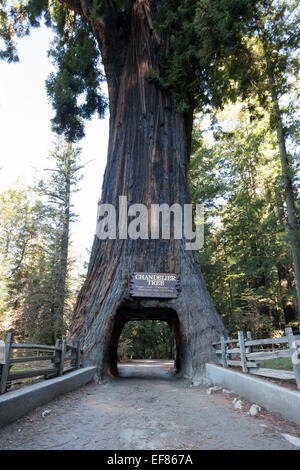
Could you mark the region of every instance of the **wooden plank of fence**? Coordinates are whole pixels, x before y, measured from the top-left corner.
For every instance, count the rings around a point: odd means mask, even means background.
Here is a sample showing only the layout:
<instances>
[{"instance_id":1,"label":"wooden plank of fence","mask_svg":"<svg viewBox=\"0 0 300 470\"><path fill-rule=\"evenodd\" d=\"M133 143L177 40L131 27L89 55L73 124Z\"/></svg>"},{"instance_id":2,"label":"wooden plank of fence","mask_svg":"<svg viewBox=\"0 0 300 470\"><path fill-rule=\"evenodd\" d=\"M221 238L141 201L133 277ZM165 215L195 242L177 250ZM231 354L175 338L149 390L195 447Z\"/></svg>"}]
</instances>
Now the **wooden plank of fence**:
<instances>
[{"instance_id":1,"label":"wooden plank of fence","mask_svg":"<svg viewBox=\"0 0 300 470\"><path fill-rule=\"evenodd\" d=\"M239 360L235 360L227 359L227 365L232 366L242 366L242 361Z\"/></svg>"},{"instance_id":2,"label":"wooden plank of fence","mask_svg":"<svg viewBox=\"0 0 300 470\"><path fill-rule=\"evenodd\" d=\"M49 350L53 351L58 348L55 347L57 346L41 345L36 344L20 343L13 343L11 346L12 349L28 349L45 350Z\"/></svg>"},{"instance_id":3,"label":"wooden plank of fence","mask_svg":"<svg viewBox=\"0 0 300 470\"><path fill-rule=\"evenodd\" d=\"M288 339L293 367L294 372L296 380L297 386L300 390L300 356L299 358L300 352L300 339L296 339L299 337L293 335L293 333L292 328L286 328L285 331L286 335Z\"/></svg>"},{"instance_id":4,"label":"wooden plank of fence","mask_svg":"<svg viewBox=\"0 0 300 470\"><path fill-rule=\"evenodd\" d=\"M265 345L272 344L277 344L288 343L288 340L286 336L283 337L275 338L260 339L254 340L246 340L245 342L245 346Z\"/></svg>"},{"instance_id":5,"label":"wooden plank of fence","mask_svg":"<svg viewBox=\"0 0 300 470\"><path fill-rule=\"evenodd\" d=\"M0 365L1 376L0 374L0 393L5 393L6 391L8 381L27 378L30 377L43 376L46 378L50 378L56 375L61 375L67 372L80 368L81 362L81 352L79 341L74 346L73 344L67 345L65 340L60 343L58 339L55 346L24 343L12 343L13 336L11 332L6 335L3 363L2 369ZM10 369L13 364L29 362L33 362L36 361L52 361L52 367L32 370L28 369L9 373ZM64 369L64 361L70 356L71 361L70 366ZM11 357L11 349L17 349L19 353L18 357ZM33 351L35 355L29 356L26 352L28 349Z\"/></svg>"},{"instance_id":6,"label":"wooden plank of fence","mask_svg":"<svg viewBox=\"0 0 300 470\"><path fill-rule=\"evenodd\" d=\"M231 360L227 359L227 365L234 366L242 366L243 364L243 362L239 360ZM248 368L257 368L258 366L258 364L254 362L246 362L247 369Z\"/></svg>"},{"instance_id":7,"label":"wooden plank of fence","mask_svg":"<svg viewBox=\"0 0 300 470\"><path fill-rule=\"evenodd\" d=\"M227 362L226 347L225 340L224 336L221 336L221 349L222 359L222 363L223 367L227 367Z\"/></svg>"},{"instance_id":8,"label":"wooden plank of fence","mask_svg":"<svg viewBox=\"0 0 300 470\"><path fill-rule=\"evenodd\" d=\"M240 354L241 351L240 348L235 348L231 349L227 349L227 354Z\"/></svg>"},{"instance_id":9,"label":"wooden plank of fence","mask_svg":"<svg viewBox=\"0 0 300 470\"><path fill-rule=\"evenodd\" d=\"M6 392L8 378L10 366L10 354L12 342L12 333L7 333L5 341L5 364L2 365L1 379L0 386L0 394L2 394Z\"/></svg>"},{"instance_id":10,"label":"wooden plank of fence","mask_svg":"<svg viewBox=\"0 0 300 470\"><path fill-rule=\"evenodd\" d=\"M66 343L64 339L62 342L61 348L60 359L58 374L58 376L59 376L63 375L64 365L65 356L66 348Z\"/></svg>"},{"instance_id":11,"label":"wooden plank of fence","mask_svg":"<svg viewBox=\"0 0 300 470\"><path fill-rule=\"evenodd\" d=\"M241 358L242 364L242 368L243 372L248 372L247 363L246 353L245 346L244 336L243 331L238 331L238 335L240 351Z\"/></svg>"},{"instance_id":12,"label":"wooden plank of fence","mask_svg":"<svg viewBox=\"0 0 300 470\"><path fill-rule=\"evenodd\" d=\"M40 376L49 375L56 375L56 371L52 368L42 368L44 369L27 370L19 371L10 373L8 376L8 380L24 379L25 378Z\"/></svg>"},{"instance_id":13,"label":"wooden plank of fence","mask_svg":"<svg viewBox=\"0 0 300 470\"><path fill-rule=\"evenodd\" d=\"M278 338L269 338L252 340L251 332L247 331L247 337L246 342L242 331L238 331L238 340L226 340L221 337L219 342L213 343L222 347L215 352L222 355L222 364L224 367L229 366L241 366L244 372L249 372L253 374L267 377L283 379L295 379L300 390L300 340L299 335L293 334L292 328L285 328L286 336ZM251 360L268 360L280 357L291 357L294 371L280 370L260 368L258 363ZM279 349L270 351L260 350L253 351L253 346L285 344L289 343L289 348ZM228 359L228 355L240 353L241 360L234 360ZM238 342L239 348L230 348L230 344ZM224 361L224 347L226 352Z\"/></svg>"},{"instance_id":14,"label":"wooden plank of fence","mask_svg":"<svg viewBox=\"0 0 300 470\"><path fill-rule=\"evenodd\" d=\"M68 372L70 372L77 369L76 368L75 366L68 366L70 367L66 367L63 371L63 375L64 374Z\"/></svg>"},{"instance_id":15,"label":"wooden plank of fence","mask_svg":"<svg viewBox=\"0 0 300 470\"><path fill-rule=\"evenodd\" d=\"M225 340L226 345L227 344L234 343L238 343L238 339L227 339L229 340ZM212 346L220 345L221 343L221 341L217 341L219 342L215 342L211 343L214 345Z\"/></svg>"},{"instance_id":16,"label":"wooden plank of fence","mask_svg":"<svg viewBox=\"0 0 300 470\"><path fill-rule=\"evenodd\" d=\"M286 380L295 379L295 375L294 372L285 370L279 370L264 368L249 368L249 372L252 374L262 376L273 378L277 378L279 379Z\"/></svg>"},{"instance_id":17,"label":"wooden plank of fence","mask_svg":"<svg viewBox=\"0 0 300 470\"><path fill-rule=\"evenodd\" d=\"M252 359L259 360L267 360L282 357L290 357L291 355L290 349L287 349L283 350L272 351L268 352L268 351L255 352L247 354L246 352L246 356L248 360Z\"/></svg>"},{"instance_id":18,"label":"wooden plank of fence","mask_svg":"<svg viewBox=\"0 0 300 470\"><path fill-rule=\"evenodd\" d=\"M19 363L29 362L38 361L49 360L53 360L54 356L55 355L50 355L46 356L42 356L20 357L10 359L10 364Z\"/></svg>"}]
</instances>

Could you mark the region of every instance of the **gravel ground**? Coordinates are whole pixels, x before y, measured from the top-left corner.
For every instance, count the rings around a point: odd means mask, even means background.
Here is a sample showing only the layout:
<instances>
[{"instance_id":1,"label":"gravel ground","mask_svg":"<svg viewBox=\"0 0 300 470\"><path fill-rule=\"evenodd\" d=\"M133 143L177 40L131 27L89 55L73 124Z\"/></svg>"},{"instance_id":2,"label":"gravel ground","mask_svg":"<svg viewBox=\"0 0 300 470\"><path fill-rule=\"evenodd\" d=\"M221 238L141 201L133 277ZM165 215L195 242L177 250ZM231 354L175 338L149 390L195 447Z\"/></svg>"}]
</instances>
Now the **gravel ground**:
<instances>
[{"instance_id":1,"label":"gravel ground","mask_svg":"<svg viewBox=\"0 0 300 470\"><path fill-rule=\"evenodd\" d=\"M257 416L252 417L247 414L251 404L242 399L243 409L234 409L232 402L235 395L219 391L208 395L205 387L192 387L185 381L174 377L171 373L172 363L167 361L156 361L146 360L123 363L120 367L120 377L100 384L90 384L55 400L41 408L37 409L18 421L0 430L0 449L101 449L105 450L138 449L167 450L238 449L292 450L300 448L287 441L281 434L287 434L300 438L300 427L264 410Z\"/></svg>"}]
</instances>

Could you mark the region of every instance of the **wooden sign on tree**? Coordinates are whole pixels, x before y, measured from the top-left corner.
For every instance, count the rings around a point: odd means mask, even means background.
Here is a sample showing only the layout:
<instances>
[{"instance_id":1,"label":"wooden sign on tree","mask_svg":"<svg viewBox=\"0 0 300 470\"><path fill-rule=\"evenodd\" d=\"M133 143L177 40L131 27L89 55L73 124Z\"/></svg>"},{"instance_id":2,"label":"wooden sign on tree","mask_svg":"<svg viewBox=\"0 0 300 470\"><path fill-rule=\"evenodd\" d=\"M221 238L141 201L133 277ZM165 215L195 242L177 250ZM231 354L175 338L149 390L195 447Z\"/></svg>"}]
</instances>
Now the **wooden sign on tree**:
<instances>
[{"instance_id":1,"label":"wooden sign on tree","mask_svg":"<svg viewBox=\"0 0 300 470\"><path fill-rule=\"evenodd\" d=\"M130 294L134 297L145 297L168 298L176 298L178 294L178 275L171 273L149 273L137 272L132 274L130 289Z\"/></svg>"}]
</instances>

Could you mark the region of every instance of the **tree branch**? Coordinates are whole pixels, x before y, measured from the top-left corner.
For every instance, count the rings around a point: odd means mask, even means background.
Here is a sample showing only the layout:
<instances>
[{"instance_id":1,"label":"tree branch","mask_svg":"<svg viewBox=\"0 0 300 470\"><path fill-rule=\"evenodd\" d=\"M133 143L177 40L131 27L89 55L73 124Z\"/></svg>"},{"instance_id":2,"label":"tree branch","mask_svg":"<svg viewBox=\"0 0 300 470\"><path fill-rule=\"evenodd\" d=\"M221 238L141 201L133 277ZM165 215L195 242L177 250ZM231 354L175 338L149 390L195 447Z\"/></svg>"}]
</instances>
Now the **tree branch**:
<instances>
[{"instance_id":1,"label":"tree branch","mask_svg":"<svg viewBox=\"0 0 300 470\"><path fill-rule=\"evenodd\" d=\"M80 0L59 0L60 3L64 5L69 9L79 14L83 15L83 12L81 2Z\"/></svg>"}]
</instances>

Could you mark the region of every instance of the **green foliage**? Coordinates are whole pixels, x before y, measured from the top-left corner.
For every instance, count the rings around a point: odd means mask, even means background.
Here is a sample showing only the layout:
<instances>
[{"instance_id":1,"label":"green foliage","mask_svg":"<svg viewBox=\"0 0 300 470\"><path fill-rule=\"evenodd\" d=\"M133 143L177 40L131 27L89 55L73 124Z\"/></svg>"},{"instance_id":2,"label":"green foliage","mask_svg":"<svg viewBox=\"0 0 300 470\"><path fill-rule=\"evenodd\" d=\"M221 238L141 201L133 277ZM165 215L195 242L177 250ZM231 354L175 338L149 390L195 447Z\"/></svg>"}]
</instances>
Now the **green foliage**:
<instances>
[{"instance_id":1,"label":"green foliage","mask_svg":"<svg viewBox=\"0 0 300 470\"><path fill-rule=\"evenodd\" d=\"M136 359L161 359L172 358L172 345L169 326L164 322L152 320L146 321L131 321L125 324L119 341L118 352L119 360Z\"/></svg>"},{"instance_id":2,"label":"green foliage","mask_svg":"<svg viewBox=\"0 0 300 470\"><path fill-rule=\"evenodd\" d=\"M49 76L46 84L48 94L56 113L52 121L53 129L57 134L63 134L69 142L74 142L84 137L84 119L90 119L95 112L102 118L107 105L106 100L101 91L101 83L104 79L100 64L99 50L91 30L90 24L80 16L72 13L58 0L48 1L31 0L27 2L20 1L4 1L0 7L0 34L4 47L0 54L0 58L10 61L18 61L15 38L28 35L31 27L38 27L42 21L55 32L55 38L50 47L49 54L52 58L57 68L57 73Z\"/></svg>"},{"instance_id":3,"label":"green foliage","mask_svg":"<svg viewBox=\"0 0 300 470\"><path fill-rule=\"evenodd\" d=\"M71 265L68 255L68 245L63 242L69 235L69 223L75 216L71 210L70 197L80 178L78 173L81 167L78 162L79 150L71 148L68 144L59 139L50 160L54 166L43 181L39 181L35 188L23 188L6 191L0 194L0 259L1 263L0 290L0 309L1 329L13 329L17 338L34 342L51 344L66 331L68 318L72 307L70 303L74 289L74 282L70 283ZM60 312L61 301L63 305L64 324L61 323Z\"/></svg>"},{"instance_id":4,"label":"green foliage","mask_svg":"<svg viewBox=\"0 0 300 470\"><path fill-rule=\"evenodd\" d=\"M221 0L212 2L208 0L183 0L179 1L167 0L160 10L160 30L168 32L170 39L170 49L167 54L161 56L161 72L160 83L172 90L180 110L188 109L191 105L203 110L206 105L221 106L231 93L233 76L226 76L226 64L230 62L232 71L239 72L239 63L235 58L243 56L244 50L242 39L245 22L252 16L255 1L243 0Z\"/></svg>"},{"instance_id":5,"label":"green foliage","mask_svg":"<svg viewBox=\"0 0 300 470\"><path fill-rule=\"evenodd\" d=\"M49 250L49 229L45 206L37 198L33 191L29 189L6 190L0 197L1 213L1 237L0 246L1 268L1 311L4 322L4 328L15 328L17 334L26 337L31 336L40 325L40 308L32 311L32 306L37 307L43 304L49 293L50 263L49 253L43 248L46 244ZM48 318L43 323L48 323Z\"/></svg>"},{"instance_id":6,"label":"green foliage","mask_svg":"<svg viewBox=\"0 0 300 470\"><path fill-rule=\"evenodd\" d=\"M168 51L160 50L160 76L152 76L160 85L172 90L179 110L184 110L194 105L202 109L208 104L221 105L231 91L230 82L224 74L225 62L236 62L235 70L239 70L235 58L242 55L242 35L245 22L253 12L254 0L220 0L212 2L207 0L167 0L159 5L158 26L162 34L168 33L170 40ZM20 37L29 33L30 27L37 27L42 20L55 31L56 37L51 47L50 53L57 66L57 74L52 74L47 81L47 89L56 112L53 122L53 127L56 132L65 134L69 141L79 140L84 134L82 119L88 119L96 111L102 117L106 104L99 87L103 78L99 66L98 48L93 35L90 23L82 16L67 8L68 3L53 0L52 2L32 0L25 2L18 0L12 6L10 0L2 3L0 21L0 36L6 45L1 57L8 60L17 60L15 37ZM94 0L87 5L92 19L100 19L109 29L112 19L119 18L119 26L127 34L134 2L127 0L119 0L111 3L98 0Z\"/></svg>"},{"instance_id":7,"label":"green foliage","mask_svg":"<svg viewBox=\"0 0 300 470\"><path fill-rule=\"evenodd\" d=\"M22 14L21 12L23 8L21 3L15 8L11 8L9 11L8 5L9 1L3 0L0 5L0 37L4 46L4 50L0 50L0 59L4 59L10 62L14 62L18 61L18 57L16 52L16 48L15 37L19 37L28 34L29 31L27 26L22 19Z\"/></svg>"},{"instance_id":8,"label":"green foliage","mask_svg":"<svg viewBox=\"0 0 300 470\"><path fill-rule=\"evenodd\" d=\"M298 74L299 70L299 27L298 29L300 11L299 2L292 0L269 0L257 2L257 7L251 21L248 25L244 41L248 51L247 73L248 85L247 93L254 93L261 99L265 99L264 93L271 94L271 88L274 89L278 98L289 91L293 85L290 79ZM270 83L269 77L270 67L274 78L274 84ZM239 86L247 85L242 83Z\"/></svg>"},{"instance_id":9,"label":"green foliage","mask_svg":"<svg viewBox=\"0 0 300 470\"><path fill-rule=\"evenodd\" d=\"M296 53L299 41L299 6L296 0L188 0L167 0L151 6L157 20L156 25L161 34L169 37L166 48L158 51L160 73L150 72L149 79L172 91L179 110L184 111L193 107L203 110L209 105L221 108L226 101L255 94L260 97L261 103L267 103L270 90L268 73L271 66L274 75L276 92L279 97L290 89L289 76L300 69ZM31 27L39 26L41 19L57 33L50 52L57 66L57 74L52 74L47 81L48 92L57 113L52 124L56 132L65 134L70 141L78 140L84 135L83 120L89 118L96 111L102 117L106 104L99 86L103 78L99 65L99 52L90 23L80 13L80 2L74 1L75 11L68 10L68 2L36 0L10 2L3 0L0 11L0 34L5 46L0 56L7 60L17 60L15 38L28 34ZM118 28L128 35L134 1L126 0L117 0L112 3L101 0L94 0L85 4L93 20L99 20L109 31L117 17ZM119 38L119 32L115 32L116 42Z\"/></svg>"},{"instance_id":10,"label":"green foliage","mask_svg":"<svg viewBox=\"0 0 300 470\"><path fill-rule=\"evenodd\" d=\"M198 148L191 159L190 174L190 183L192 202L202 202L206 208L205 247L199 254L205 278L215 305L230 331L234 332L238 329L250 329L254 335L266 335L283 326L295 317L296 309L296 299L293 287L294 279L291 270L291 260L285 230L285 215L283 205L283 189L280 184L280 163L275 136L269 125L268 114L253 101L249 106L242 103L227 106L223 112L217 115L213 142L208 145L205 133L198 141Z\"/></svg>"},{"instance_id":11,"label":"green foliage","mask_svg":"<svg viewBox=\"0 0 300 470\"><path fill-rule=\"evenodd\" d=\"M51 168L44 169L45 175L43 179L36 181L35 190L41 197L45 196L50 215L53 215L60 225L64 219L66 206L67 207L70 222L74 221L76 216L72 211L72 205L68 203L71 194L78 191L77 186L82 177L81 171L83 167L80 163L80 157L81 149L72 145L61 138L57 138L53 150L49 152L49 161Z\"/></svg>"},{"instance_id":12,"label":"green foliage","mask_svg":"<svg viewBox=\"0 0 300 470\"><path fill-rule=\"evenodd\" d=\"M19 60L17 53L17 50L15 38L19 38L28 35L30 31L30 27L38 27L42 18L49 27L51 23L51 18L48 9L48 0L33 0L27 1L21 0L17 1L7 0L1 0L0 9L0 38L3 43L3 50L0 50L0 59L4 59L10 62Z\"/></svg>"},{"instance_id":13,"label":"green foliage","mask_svg":"<svg viewBox=\"0 0 300 470\"><path fill-rule=\"evenodd\" d=\"M96 112L102 117L106 107L106 99L101 95L100 83L105 79L99 67L99 55L95 41L87 24L75 19L72 26L72 32L67 32L61 37L56 37L49 53L57 66L58 71L57 74L52 73L46 83L48 93L52 100L52 103L56 111L56 115L52 121L53 125L53 130L59 134L64 134L71 143L84 137L84 127L83 120L88 119ZM59 25L58 30L63 29L64 25Z\"/></svg>"}]
</instances>

